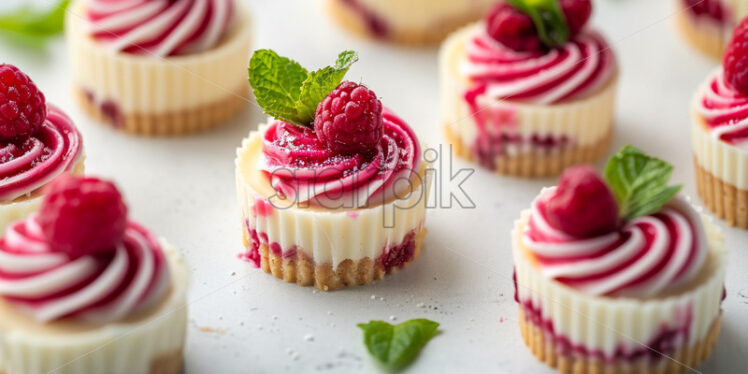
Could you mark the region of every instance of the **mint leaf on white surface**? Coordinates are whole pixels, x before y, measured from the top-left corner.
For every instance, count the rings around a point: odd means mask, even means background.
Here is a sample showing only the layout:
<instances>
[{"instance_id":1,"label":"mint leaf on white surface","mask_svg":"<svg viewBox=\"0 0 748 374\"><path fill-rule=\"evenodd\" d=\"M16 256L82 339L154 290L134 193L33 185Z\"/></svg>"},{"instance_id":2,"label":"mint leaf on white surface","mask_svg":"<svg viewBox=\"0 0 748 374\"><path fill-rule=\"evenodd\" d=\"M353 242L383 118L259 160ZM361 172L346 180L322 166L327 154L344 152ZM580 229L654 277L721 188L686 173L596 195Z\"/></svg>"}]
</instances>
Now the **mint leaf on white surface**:
<instances>
[{"instance_id":1,"label":"mint leaf on white surface","mask_svg":"<svg viewBox=\"0 0 748 374\"><path fill-rule=\"evenodd\" d=\"M43 11L39 11L28 5L23 6L11 12L0 15L0 30L6 31L29 37L46 37L55 35L61 33L64 29L64 24L65 12L70 2L69 0L62 0L53 5L47 10Z\"/></svg>"},{"instance_id":2,"label":"mint leaf on white surface","mask_svg":"<svg viewBox=\"0 0 748 374\"><path fill-rule=\"evenodd\" d=\"M384 321L371 321L366 324L357 324L364 332L364 342L371 355L386 368L390 370L399 370L404 368L412 362L421 350L437 333L439 323L425 319L413 319L394 326Z\"/></svg>"},{"instance_id":3,"label":"mint leaf on white surface","mask_svg":"<svg viewBox=\"0 0 748 374\"><path fill-rule=\"evenodd\" d=\"M269 49L262 49L254 52L250 60L249 73L249 80L258 103L266 113L278 119L301 126L309 126L313 122L317 106L328 94L338 86L352 64L358 60L357 54L353 51L345 51L340 54L334 66L329 66L310 73L297 62L281 56Z\"/></svg>"},{"instance_id":4,"label":"mint leaf on white surface","mask_svg":"<svg viewBox=\"0 0 748 374\"><path fill-rule=\"evenodd\" d=\"M330 66L311 72L303 83L301 90L301 96L297 105L299 116L306 118L314 118L317 107L322 100L342 82L343 78L353 63L358 60L358 55L353 51L345 51L340 53L334 66Z\"/></svg>"},{"instance_id":5,"label":"mint leaf on white surface","mask_svg":"<svg viewBox=\"0 0 748 374\"><path fill-rule=\"evenodd\" d=\"M605 179L616 197L619 204L620 216L627 221L637 217L655 213L681 189L681 185L667 186L673 168L671 164L654 157L647 155L635 147L628 145L611 158L605 169Z\"/></svg>"}]
</instances>

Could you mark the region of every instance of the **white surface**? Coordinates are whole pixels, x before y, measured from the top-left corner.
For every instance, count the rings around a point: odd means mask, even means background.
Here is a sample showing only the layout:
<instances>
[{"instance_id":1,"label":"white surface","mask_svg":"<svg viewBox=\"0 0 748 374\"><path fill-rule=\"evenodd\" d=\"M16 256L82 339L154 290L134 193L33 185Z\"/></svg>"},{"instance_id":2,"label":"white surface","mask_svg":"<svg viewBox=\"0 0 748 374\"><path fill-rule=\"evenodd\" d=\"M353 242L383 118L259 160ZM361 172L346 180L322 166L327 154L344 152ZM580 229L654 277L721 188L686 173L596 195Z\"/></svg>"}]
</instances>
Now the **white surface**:
<instances>
[{"instance_id":1,"label":"white surface","mask_svg":"<svg viewBox=\"0 0 748 374\"><path fill-rule=\"evenodd\" d=\"M512 267L509 232L513 221L543 186L553 184L554 180L527 180L499 177L479 169L464 185L478 208L430 210L427 225L430 231L422 257L405 271L371 286L324 293L283 282L235 258L242 249L238 209L235 202L233 155L242 138L264 118L256 107L215 132L179 139L144 139L121 135L86 118L73 102L70 93L67 58L62 39L40 51L11 45L0 39L0 59L16 64L32 76L50 100L68 111L84 134L88 172L116 179L129 200L132 215L182 249L192 270L191 321L185 355L186 373L380 372L362 344L362 333L354 324L394 316L397 322L420 316L441 322L442 334L429 343L409 373L455 372L554 373L536 361L522 343L517 324L517 307L513 300ZM677 164L673 180L684 185L685 193L695 195L687 110L691 94L716 63L700 56L683 43L672 26L672 9L663 0L598 0L594 21L614 44L623 70L616 122L615 149L630 143ZM271 48L312 68L332 63L339 50L355 48L362 57L347 76L372 87L385 104L409 121L425 144L441 144L436 49L414 50L367 42L346 34L327 19L318 0L251 0L257 29L256 48ZM722 334L713 356L697 370L706 373L738 373L748 366L748 247L748 231L725 228L730 254ZM455 167L471 167L458 159Z\"/></svg>"}]
</instances>

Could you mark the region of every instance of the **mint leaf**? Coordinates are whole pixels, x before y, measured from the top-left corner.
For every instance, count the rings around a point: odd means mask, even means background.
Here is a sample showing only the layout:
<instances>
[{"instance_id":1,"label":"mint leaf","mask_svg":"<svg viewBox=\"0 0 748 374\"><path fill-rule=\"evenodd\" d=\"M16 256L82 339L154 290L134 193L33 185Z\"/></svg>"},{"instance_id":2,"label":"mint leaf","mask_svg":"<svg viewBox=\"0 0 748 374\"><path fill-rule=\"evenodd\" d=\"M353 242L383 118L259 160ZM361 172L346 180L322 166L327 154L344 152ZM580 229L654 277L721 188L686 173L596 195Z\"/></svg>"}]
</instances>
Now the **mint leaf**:
<instances>
[{"instance_id":1,"label":"mint leaf","mask_svg":"<svg viewBox=\"0 0 748 374\"><path fill-rule=\"evenodd\" d=\"M353 51L345 51L339 54L334 66L329 66L310 73L299 64L291 59L277 55L274 51L265 49L255 51L250 60L249 73L249 79L257 102L266 113L278 119L302 126L309 126L313 121L318 104L333 90L338 86L352 64L358 60L357 54Z\"/></svg>"},{"instance_id":2,"label":"mint leaf","mask_svg":"<svg viewBox=\"0 0 748 374\"><path fill-rule=\"evenodd\" d=\"M301 88L301 96L297 105L297 109L300 116L306 118L314 118L317 107L322 100L340 84L351 65L358 60L357 54L353 51L345 51L340 53L334 66L329 66L313 72L308 75Z\"/></svg>"},{"instance_id":3,"label":"mint leaf","mask_svg":"<svg viewBox=\"0 0 748 374\"><path fill-rule=\"evenodd\" d=\"M34 37L46 37L55 35L61 33L64 29L64 24L65 12L70 2L69 0L62 0L47 10L43 11L39 11L29 6L23 6L9 13L0 15L0 30L8 31L25 36Z\"/></svg>"},{"instance_id":4,"label":"mint leaf","mask_svg":"<svg viewBox=\"0 0 748 374\"><path fill-rule=\"evenodd\" d=\"M364 332L364 342L371 355L386 368L392 370L399 370L404 368L412 362L426 343L436 335L439 323L425 319L413 319L394 326L384 321L371 321L366 324L357 324Z\"/></svg>"},{"instance_id":5,"label":"mint leaf","mask_svg":"<svg viewBox=\"0 0 748 374\"><path fill-rule=\"evenodd\" d=\"M605 179L618 200L621 217L627 221L637 217L655 213L681 189L681 185L673 186L667 186L673 167L669 163L647 155L635 147L628 145L611 158L605 169Z\"/></svg>"},{"instance_id":6,"label":"mint leaf","mask_svg":"<svg viewBox=\"0 0 748 374\"><path fill-rule=\"evenodd\" d=\"M508 0L506 1L518 10L528 15L532 20L537 29L539 38L546 46L551 48L563 45L569 40L570 34L568 24L562 11L558 0Z\"/></svg>"},{"instance_id":7,"label":"mint leaf","mask_svg":"<svg viewBox=\"0 0 748 374\"><path fill-rule=\"evenodd\" d=\"M299 116L296 106L301 93L301 86L308 75L307 71L298 63L288 58L280 56L272 50L262 49L254 52L250 60L249 73L249 81L254 93L257 102L268 115L299 125L305 126L309 124L306 118Z\"/></svg>"},{"instance_id":8,"label":"mint leaf","mask_svg":"<svg viewBox=\"0 0 748 374\"><path fill-rule=\"evenodd\" d=\"M335 63L334 68L338 70L348 69L354 63L358 61L358 56L356 52L351 50L347 50L340 53L337 58Z\"/></svg>"}]
</instances>

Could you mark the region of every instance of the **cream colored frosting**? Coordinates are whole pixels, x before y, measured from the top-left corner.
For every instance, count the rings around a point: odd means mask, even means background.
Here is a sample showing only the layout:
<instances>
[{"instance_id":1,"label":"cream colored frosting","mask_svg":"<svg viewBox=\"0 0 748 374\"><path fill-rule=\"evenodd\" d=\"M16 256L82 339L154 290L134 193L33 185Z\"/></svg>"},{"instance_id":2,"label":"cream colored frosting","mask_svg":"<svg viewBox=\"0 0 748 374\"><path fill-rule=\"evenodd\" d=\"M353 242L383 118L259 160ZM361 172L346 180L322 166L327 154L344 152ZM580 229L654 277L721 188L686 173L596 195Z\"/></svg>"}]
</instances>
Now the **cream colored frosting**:
<instances>
[{"instance_id":1,"label":"cream colored frosting","mask_svg":"<svg viewBox=\"0 0 748 374\"><path fill-rule=\"evenodd\" d=\"M245 139L237 153L236 167L237 189L244 227L266 234L269 243L278 243L282 249L302 251L319 265L331 264L334 268L345 259L357 260L365 258L377 259L387 246L400 244L410 231L420 231L424 223L431 177L425 174L425 165L411 177L412 189L409 195L371 207L356 209L328 209L290 205L277 197L267 178L258 167L262 150L262 136L269 125L261 125L258 131L254 131ZM258 201L261 206L258 213Z\"/></svg>"},{"instance_id":2,"label":"cream colored frosting","mask_svg":"<svg viewBox=\"0 0 748 374\"><path fill-rule=\"evenodd\" d=\"M48 323L40 323L0 299L0 367L0 371L7 373L39 374L52 372L61 374L136 373L149 373L153 359L162 355L179 352L183 347L187 324L187 295L188 273L187 266L180 254L162 239L171 277L171 287L165 299L155 308L117 323L95 324L64 320Z\"/></svg>"},{"instance_id":3,"label":"cream colored frosting","mask_svg":"<svg viewBox=\"0 0 748 374\"><path fill-rule=\"evenodd\" d=\"M107 100L113 101L122 113L165 113L208 105L233 95L243 95L247 85L246 74L249 58L252 30L249 13L245 6L237 4L235 23L217 47L201 53L163 58L138 56L114 52L105 45L97 42L88 34L85 13L85 0L77 0L71 5L66 18L66 35L73 68L72 73L74 84L92 94L97 105Z\"/></svg>"},{"instance_id":4,"label":"cream colored frosting","mask_svg":"<svg viewBox=\"0 0 748 374\"><path fill-rule=\"evenodd\" d=\"M705 170L722 181L742 190L748 190L748 150L744 147L737 147L725 142L714 136L713 132L708 129L707 125L696 110L697 100L692 106L691 124L692 144L695 158L697 163Z\"/></svg>"}]
</instances>

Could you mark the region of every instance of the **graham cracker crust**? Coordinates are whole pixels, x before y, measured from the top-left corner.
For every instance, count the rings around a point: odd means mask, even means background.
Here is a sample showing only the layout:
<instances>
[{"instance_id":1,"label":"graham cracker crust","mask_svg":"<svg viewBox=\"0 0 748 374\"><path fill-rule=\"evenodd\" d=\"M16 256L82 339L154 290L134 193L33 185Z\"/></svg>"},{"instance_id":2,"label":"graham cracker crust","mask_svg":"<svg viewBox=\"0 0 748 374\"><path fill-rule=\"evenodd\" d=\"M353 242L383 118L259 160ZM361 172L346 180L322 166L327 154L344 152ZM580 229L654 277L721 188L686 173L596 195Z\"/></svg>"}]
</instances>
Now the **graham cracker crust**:
<instances>
[{"instance_id":1,"label":"graham cracker crust","mask_svg":"<svg viewBox=\"0 0 748 374\"><path fill-rule=\"evenodd\" d=\"M675 24L681 35L694 47L702 53L716 60L721 60L728 42L727 38L723 32L719 27L699 27L688 13L689 11L684 9L680 9L675 16Z\"/></svg>"},{"instance_id":2,"label":"graham cracker crust","mask_svg":"<svg viewBox=\"0 0 748 374\"><path fill-rule=\"evenodd\" d=\"M289 283L295 283L302 286L313 286L317 289L324 291L330 291L352 286L369 284L377 280L381 280L387 273L382 265L375 260L368 257L356 261L347 259L337 265L335 270L330 263L318 265L307 255L299 250L296 255L291 257L283 257L272 252L266 243L262 243L259 248L261 259L261 268L266 272ZM427 231L424 227L417 234L415 240L415 250L412 258L401 266L392 268L390 274L396 273L399 269L404 268L419 257Z\"/></svg>"},{"instance_id":3,"label":"graham cracker crust","mask_svg":"<svg viewBox=\"0 0 748 374\"><path fill-rule=\"evenodd\" d=\"M178 350L162 354L152 359L150 370L150 374L177 374L181 373L183 364L183 351L181 348Z\"/></svg>"},{"instance_id":4,"label":"graham cracker crust","mask_svg":"<svg viewBox=\"0 0 748 374\"><path fill-rule=\"evenodd\" d=\"M84 90L78 87L74 88L74 95L85 112L100 122L108 124L117 130L136 135L153 136L177 136L206 131L226 122L247 106L249 102L249 89L248 84L245 88L220 100L204 106L166 113L105 113L101 106L96 104L91 96L86 94Z\"/></svg>"},{"instance_id":5,"label":"graham cracker crust","mask_svg":"<svg viewBox=\"0 0 748 374\"><path fill-rule=\"evenodd\" d=\"M536 358L542 362L564 374L618 374L641 373L666 374L676 374L685 372L697 366L710 355L720 333L721 321L721 316L717 317L712 324L706 337L692 346L682 348L668 357L662 357L660 361L652 362L647 357L631 362L621 362L609 363L569 354L565 354L558 352L553 340L545 338L543 330L530 320L526 320L521 306L519 312L519 324L523 340Z\"/></svg>"},{"instance_id":6,"label":"graham cracker crust","mask_svg":"<svg viewBox=\"0 0 748 374\"><path fill-rule=\"evenodd\" d=\"M465 25L481 18L484 13L484 9L480 9L473 14L465 15L456 19L444 20L436 27L429 28L424 30L413 29L403 30L405 29L392 30L385 36L378 36L372 33L360 15L338 0L325 0L325 6L331 17L342 27L356 35L367 39L391 42L408 46L421 47L435 45L441 42L452 32Z\"/></svg>"},{"instance_id":7,"label":"graham cracker crust","mask_svg":"<svg viewBox=\"0 0 748 374\"><path fill-rule=\"evenodd\" d=\"M595 162L605 155L612 141L612 130L595 144L586 146L575 146L567 147L560 152L549 153L539 150L534 150L530 152L514 156L506 156L502 155L495 158L495 172L499 174L529 178L539 178L559 175L565 169L574 165ZM463 143L460 137L452 132L450 126L446 124L443 126L446 140L452 144L455 154L477 164L477 159L468 146Z\"/></svg>"},{"instance_id":8,"label":"graham cracker crust","mask_svg":"<svg viewBox=\"0 0 748 374\"><path fill-rule=\"evenodd\" d=\"M698 161L694 157L694 164L696 177L697 193L709 210L716 216L721 219L725 220L728 225L732 226L736 226L743 229L748 229L748 190L742 190L716 177L699 165Z\"/></svg>"}]
</instances>

